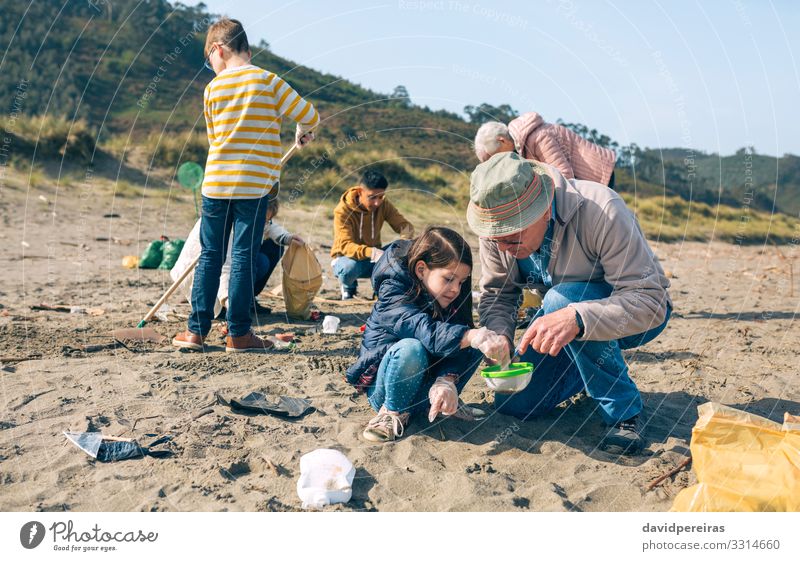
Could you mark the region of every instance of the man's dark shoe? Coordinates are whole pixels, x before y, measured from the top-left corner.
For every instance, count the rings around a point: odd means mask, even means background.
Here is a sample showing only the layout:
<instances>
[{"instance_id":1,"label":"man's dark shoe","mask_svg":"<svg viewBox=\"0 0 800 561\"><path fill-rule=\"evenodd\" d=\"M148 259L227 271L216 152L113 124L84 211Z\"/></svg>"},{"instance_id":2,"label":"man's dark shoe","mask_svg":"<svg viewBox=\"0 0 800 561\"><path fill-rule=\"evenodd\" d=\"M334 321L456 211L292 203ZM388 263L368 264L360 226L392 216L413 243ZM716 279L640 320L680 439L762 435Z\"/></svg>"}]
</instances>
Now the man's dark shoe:
<instances>
[{"instance_id":1,"label":"man's dark shoe","mask_svg":"<svg viewBox=\"0 0 800 561\"><path fill-rule=\"evenodd\" d=\"M630 418L615 424L602 441L602 445L606 451L627 455L635 455L639 453L644 446L644 439L641 434L642 430L638 414Z\"/></svg>"}]
</instances>

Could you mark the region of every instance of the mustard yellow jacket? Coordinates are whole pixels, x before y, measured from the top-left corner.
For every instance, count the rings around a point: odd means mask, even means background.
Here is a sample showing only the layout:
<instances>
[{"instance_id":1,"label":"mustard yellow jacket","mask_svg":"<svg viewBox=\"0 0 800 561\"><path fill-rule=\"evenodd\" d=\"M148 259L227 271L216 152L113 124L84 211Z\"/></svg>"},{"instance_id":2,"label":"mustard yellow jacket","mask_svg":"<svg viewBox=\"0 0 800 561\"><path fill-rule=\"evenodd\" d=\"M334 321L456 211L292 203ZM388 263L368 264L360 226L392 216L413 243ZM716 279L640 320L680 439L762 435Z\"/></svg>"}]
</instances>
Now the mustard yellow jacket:
<instances>
[{"instance_id":1,"label":"mustard yellow jacket","mask_svg":"<svg viewBox=\"0 0 800 561\"><path fill-rule=\"evenodd\" d=\"M334 211L334 238L331 251L331 257L345 256L357 260L365 260L370 258L373 247L382 247L381 238L381 230L385 220L402 238L409 239L414 236L414 227L386 198L382 205L375 210L370 212L362 207L358 201L359 188L357 186L349 189L344 193Z\"/></svg>"}]
</instances>

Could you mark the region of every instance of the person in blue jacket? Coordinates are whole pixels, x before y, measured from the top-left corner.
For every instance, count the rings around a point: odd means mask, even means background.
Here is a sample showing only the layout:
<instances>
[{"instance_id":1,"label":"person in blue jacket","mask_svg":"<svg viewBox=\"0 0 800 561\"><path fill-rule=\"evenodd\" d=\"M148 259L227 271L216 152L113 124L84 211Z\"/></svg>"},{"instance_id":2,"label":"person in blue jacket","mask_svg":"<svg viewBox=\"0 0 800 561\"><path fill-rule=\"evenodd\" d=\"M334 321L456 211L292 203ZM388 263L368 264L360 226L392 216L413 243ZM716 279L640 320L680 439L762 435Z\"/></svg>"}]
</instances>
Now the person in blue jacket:
<instances>
[{"instance_id":1,"label":"person in blue jacket","mask_svg":"<svg viewBox=\"0 0 800 561\"><path fill-rule=\"evenodd\" d=\"M416 240L398 240L389 245L373 271L372 282L377 301L367 321L358 359L346 372L346 380L366 396L377 415L370 420L363 434L365 439L377 442L391 441L401 436L412 414L429 408L429 419L432 423L438 414L451 415L459 413L459 394L472 375L484 354L491 360L500 359L505 343L503 338L485 328L475 329L472 317L472 297L471 292L472 252L466 241L455 231L442 227L428 227Z\"/></svg>"}]
</instances>

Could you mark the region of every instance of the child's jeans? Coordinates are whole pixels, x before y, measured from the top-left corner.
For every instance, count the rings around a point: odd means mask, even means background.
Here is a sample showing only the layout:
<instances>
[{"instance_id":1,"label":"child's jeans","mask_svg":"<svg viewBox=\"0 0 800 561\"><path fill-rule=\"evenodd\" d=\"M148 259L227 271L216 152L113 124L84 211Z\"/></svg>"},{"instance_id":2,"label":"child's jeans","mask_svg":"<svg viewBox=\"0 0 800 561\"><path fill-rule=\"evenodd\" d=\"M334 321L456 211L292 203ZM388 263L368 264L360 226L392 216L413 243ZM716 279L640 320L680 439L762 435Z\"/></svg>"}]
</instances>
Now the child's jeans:
<instances>
[{"instance_id":1,"label":"child's jeans","mask_svg":"<svg viewBox=\"0 0 800 561\"><path fill-rule=\"evenodd\" d=\"M421 343L415 339L403 339L392 345L382 359L374 384L367 389L368 400L373 409L377 411L384 405L389 411L418 413L429 408L428 393L435 380L435 376L428 374L430 356ZM467 383L475 369L469 366L467 371L460 373L456 385L459 394ZM472 349L463 349L459 352L470 354L471 361L476 365L483 355Z\"/></svg>"},{"instance_id":2,"label":"child's jeans","mask_svg":"<svg viewBox=\"0 0 800 561\"><path fill-rule=\"evenodd\" d=\"M255 263L257 254L264 232L269 196L258 199L224 199L202 198L202 215L200 228L201 256L196 269L192 291L192 310L188 322L189 331L204 336L210 331L223 262L227 252L227 242L233 230L233 243L228 298L227 320L229 336L236 337L246 335L251 329L250 311L253 303Z\"/></svg>"},{"instance_id":3,"label":"child's jeans","mask_svg":"<svg viewBox=\"0 0 800 561\"><path fill-rule=\"evenodd\" d=\"M268 238L263 241L256 256L256 268L255 275L254 296L258 296L264 289L270 277L283 255L285 248Z\"/></svg>"}]
</instances>

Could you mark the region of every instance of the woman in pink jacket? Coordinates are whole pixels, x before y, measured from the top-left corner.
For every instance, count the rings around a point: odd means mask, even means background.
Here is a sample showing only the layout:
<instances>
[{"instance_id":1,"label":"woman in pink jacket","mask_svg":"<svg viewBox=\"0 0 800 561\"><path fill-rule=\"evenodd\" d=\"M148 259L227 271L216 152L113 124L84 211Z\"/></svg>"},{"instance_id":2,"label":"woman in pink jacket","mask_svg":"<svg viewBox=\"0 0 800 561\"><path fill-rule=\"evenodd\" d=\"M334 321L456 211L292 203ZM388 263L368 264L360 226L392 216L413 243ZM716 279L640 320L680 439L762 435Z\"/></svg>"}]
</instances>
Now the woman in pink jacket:
<instances>
[{"instance_id":1,"label":"woman in pink jacket","mask_svg":"<svg viewBox=\"0 0 800 561\"><path fill-rule=\"evenodd\" d=\"M475 150L477 156L482 163L497 152L515 151L525 158L539 161L556 167L566 179L577 179L594 181L613 188L614 184L614 167L616 160L616 155L613 150L601 147L583 138L564 126L548 123L536 112L528 112L511 121L508 126L496 121L486 123L479 128L475 138Z\"/></svg>"}]
</instances>

